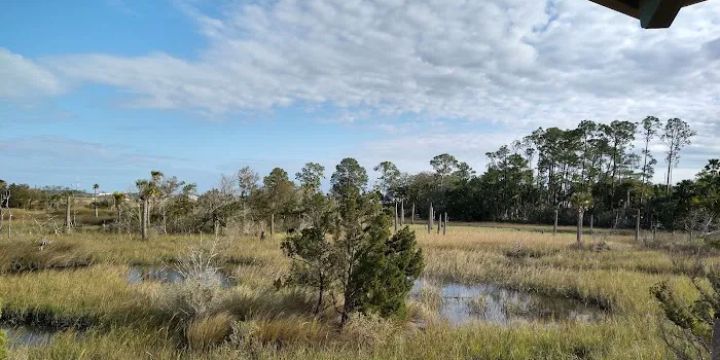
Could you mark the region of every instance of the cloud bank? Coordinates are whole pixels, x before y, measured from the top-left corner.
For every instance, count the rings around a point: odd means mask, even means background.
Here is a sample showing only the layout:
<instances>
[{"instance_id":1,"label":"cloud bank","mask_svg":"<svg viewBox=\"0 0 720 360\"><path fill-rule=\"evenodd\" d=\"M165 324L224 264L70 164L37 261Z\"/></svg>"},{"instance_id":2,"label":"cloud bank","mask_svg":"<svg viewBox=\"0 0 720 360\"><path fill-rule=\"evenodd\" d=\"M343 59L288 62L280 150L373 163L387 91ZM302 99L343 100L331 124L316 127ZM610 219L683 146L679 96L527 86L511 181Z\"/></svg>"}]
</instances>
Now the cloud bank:
<instances>
[{"instance_id":1,"label":"cloud bank","mask_svg":"<svg viewBox=\"0 0 720 360\"><path fill-rule=\"evenodd\" d=\"M57 94L71 85L100 84L112 86L130 94L129 106L165 109L192 109L213 114L310 104L365 109L388 114L418 114L430 119L481 121L502 124L510 137L538 126L573 126L582 119L609 121L616 119L639 120L648 115L684 118L700 133L688 156L702 158L718 155L720 88L720 1L708 1L683 9L671 30L641 30L638 21L608 10L588 1L568 0L529 1L523 0L430 0L426 1L394 0L279 0L264 2L237 3L223 8L219 15L208 15L186 3L180 5L196 22L208 45L190 60L158 52L131 58L102 54L70 54L42 60L42 65L0 48L0 79L0 97L15 98L35 94ZM408 137L367 144L368 151L379 157L387 150L419 143L437 145L432 136L419 134L417 139ZM453 146L474 141L466 134L447 133L439 139L450 148L439 151L468 151L466 146ZM484 146L478 153L492 150Z\"/></svg>"}]
</instances>

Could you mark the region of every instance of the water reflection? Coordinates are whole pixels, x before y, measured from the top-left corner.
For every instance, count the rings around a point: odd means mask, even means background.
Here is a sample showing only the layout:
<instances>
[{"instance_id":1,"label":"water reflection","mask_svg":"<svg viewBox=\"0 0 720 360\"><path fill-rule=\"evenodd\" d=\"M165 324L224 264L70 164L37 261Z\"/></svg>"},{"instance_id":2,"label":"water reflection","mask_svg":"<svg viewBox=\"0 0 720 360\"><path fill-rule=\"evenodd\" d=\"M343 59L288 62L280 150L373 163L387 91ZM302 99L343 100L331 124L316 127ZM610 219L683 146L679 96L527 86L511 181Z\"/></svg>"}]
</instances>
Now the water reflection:
<instances>
[{"instance_id":1,"label":"water reflection","mask_svg":"<svg viewBox=\"0 0 720 360\"><path fill-rule=\"evenodd\" d=\"M25 347L42 346L49 344L57 331L39 329L23 326L0 326L0 330L5 332L7 336L8 346L11 348Z\"/></svg>"},{"instance_id":2,"label":"water reflection","mask_svg":"<svg viewBox=\"0 0 720 360\"><path fill-rule=\"evenodd\" d=\"M545 296L501 288L495 285L489 284L466 285L457 283L444 283L436 287L426 280L417 280L410 294L416 299L421 299L423 291L440 297L439 315L454 325L460 325L468 322L479 321L502 325L508 325L514 322L549 321L573 321L588 322L597 321L607 316L601 309L576 301L569 299Z\"/></svg>"}]
</instances>

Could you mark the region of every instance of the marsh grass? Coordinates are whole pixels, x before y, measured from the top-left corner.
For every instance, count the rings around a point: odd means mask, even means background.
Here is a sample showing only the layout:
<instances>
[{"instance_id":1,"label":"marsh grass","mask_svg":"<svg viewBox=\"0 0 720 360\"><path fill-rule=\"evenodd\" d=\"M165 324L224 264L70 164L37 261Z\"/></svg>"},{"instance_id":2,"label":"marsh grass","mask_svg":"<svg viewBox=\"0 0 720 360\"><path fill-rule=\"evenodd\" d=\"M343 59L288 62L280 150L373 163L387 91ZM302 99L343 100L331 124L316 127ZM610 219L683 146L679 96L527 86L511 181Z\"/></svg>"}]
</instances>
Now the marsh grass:
<instances>
[{"instance_id":1,"label":"marsh grass","mask_svg":"<svg viewBox=\"0 0 720 360\"><path fill-rule=\"evenodd\" d=\"M192 286L193 281L175 285L156 282L128 283L129 265L180 265L191 249L211 250L213 237L196 235L158 236L142 242L133 236L83 228L72 234L33 234L20 220L13 240L0 239L0 292L4 305L4 318L23 323L37 321L60 324L87 323L81 331L70 326L46 346L10 350L10 358L52 359L85 358L221 359L234 358L327 359L370 358L443 359L455 358L498 359L657 359L668 355L657 331L658 307L648 288L661 280L669 280L681 300L690 302L698 295L685 273L698 266L720 263L718 255L703 256L699 263L685 253L668 251L669 247L649 248L634 242L631 235L598 230L587 238L588 243L606 242L610 249L599 251L574 248L574 234L564 231L553 236L546 226L450 226L446 235L428 234L421 225L414 227L427 264L422 277L465 284L493 283L501 287L578 300L603 307L610 316L597 323L560 322L548 324L527 323L504 328L476 321L456 328L437 318L442 299L437 283L424 284L417 295L408 300L408 319L381 319L356 315L342 330L337 325L337 315L331 307L315 318L312 314L315 296L305 289L275 289L272 281L289 271L288 261L280 251L281 236L264 240L226 234L211 268L227 270L238 282L230 288L215 287L207 276L195 290L210 297L198 297L198 309L183 303L183 286ZM17 258L38 264L32 271L9 272ZM52 243L39 255L36 244L45 237ZM78 259L91 259L88 267L71 266Z\"/></svg>"},{"instance_id":2,"label":"marsh grass","mask_svg":"<svg viewBox=\"0 0 720 360\"><path fill-rule=\"evenodd\" d=\"M222 312L217 314L202 317L194 319L189 324L185 333L189 347L193 350L206 350L215 346L219 345L228 340L232 332L232 326L234 321L233 316L226 312Z\"/></svg>"}]
</instances>

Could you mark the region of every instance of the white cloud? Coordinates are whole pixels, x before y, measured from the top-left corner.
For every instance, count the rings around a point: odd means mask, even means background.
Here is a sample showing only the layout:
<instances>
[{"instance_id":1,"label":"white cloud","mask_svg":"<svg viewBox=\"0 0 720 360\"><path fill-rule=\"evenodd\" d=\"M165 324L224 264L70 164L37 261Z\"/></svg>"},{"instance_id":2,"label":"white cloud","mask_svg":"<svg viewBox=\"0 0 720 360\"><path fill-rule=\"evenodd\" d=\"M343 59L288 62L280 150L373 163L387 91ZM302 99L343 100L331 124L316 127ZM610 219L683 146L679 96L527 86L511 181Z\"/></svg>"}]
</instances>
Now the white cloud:
<instances>
[{"instance_id":1,"label":"white cloud","mask_svg":"<svg viewBox=\"0 0 720 360\"><path fill-rule=\"evenodd\" d=\"M405 135L387 139L367 142L359 149L358 158L365 164L371 167L385 160L390 160L396 163L403 171L411 173L431 170L429 162L432 157L441 153L450 153L460 161L468 162L479 174L483 172L487 164L485 153L495 151L503 145L509 144L514 140L522 138L526 134L509 131L481 132L467 132L461 133L444 130L430 133Z\"/></svg>"},{"instance_id":2,"label":"white cloud","mask_svg":"<svg viewBox=\"0 0 720 360\"><path fill-rule=\"evenodd\" d=\"M351 0L279 0L267 2L244 2L225 8L220 16L211 17L184 3L183 9L194 18L208 42L196 59L186 60L158 52L133 58L98 54L75 54L46 60L50 69L65 81L107 84L132 93L131 105L165 109L197 109L211 113L264 109L299 104L330 104L348 109L372 109L367 113L398 114L421 114L423 119L461 119L498 122L507 126L513 134L521 134L539 126L573 126L581 119L608 121L616 119L639 120L650 114L663 118L682 117L701 132L690 150L702 157L718 156L715 144L720 131L716 124L720 110L720 1L708 1L683 9L671 30L642 30L638 21L583 0L484 0L369 1ZM458 149L458 142L469 143L472 134L454 135L447 129L446 141L424 144L435 153ZM12 55L37 71L39 88L58 91L53 76L26 60ZM481 154L500 145L495 136L476 150ZM378 144L367 144L381 155ZM429 138L418 131L415 136L419 139ZM0 95L8 90L0 86ZM355 121L355 115L344 120Z\"/></svg>"},{"instance_id":3,"label":"white cloud","mask_svg":"<svg viewBox=\"0 0 720 360\"><path fill-rule=\"evenodd\" d=\"M648 113L667 112L690 119L705 119L720 109L716 82L720 81L719 38L715 30L720 22L720 3L708 2L684 9L671 30L641 30L637 21L600 7L588 1L567 0L555 1L494 0L471 2L460 0L400 1L282 0L262 5L244 4L228 9L222 17L214 18L188 9L209 41L198 60L188 61L160 53L130 58L95 54L63 57L53 60L53 68L67 78L113 85L137 94L133 105L163 108L193 108L216 112L284 106L295 103L331 103L342 106L367 106L390 113L421 113L433 116L526 123L573 122L583 118L608 119L616 117L638 117Z\"/></svg>"},{"instance_id":4,"label":"white cloud","mask_svg":"<svg viewBox=\"0 0 720 360\"><path fill-rule=\"evenodd\" d=\"M52 95L60 93L62 89L61 85L57 78L50 72L32 61L0 47L0 98L20 99L36 97L42 95Z\"/></svg>"}]
</instances>

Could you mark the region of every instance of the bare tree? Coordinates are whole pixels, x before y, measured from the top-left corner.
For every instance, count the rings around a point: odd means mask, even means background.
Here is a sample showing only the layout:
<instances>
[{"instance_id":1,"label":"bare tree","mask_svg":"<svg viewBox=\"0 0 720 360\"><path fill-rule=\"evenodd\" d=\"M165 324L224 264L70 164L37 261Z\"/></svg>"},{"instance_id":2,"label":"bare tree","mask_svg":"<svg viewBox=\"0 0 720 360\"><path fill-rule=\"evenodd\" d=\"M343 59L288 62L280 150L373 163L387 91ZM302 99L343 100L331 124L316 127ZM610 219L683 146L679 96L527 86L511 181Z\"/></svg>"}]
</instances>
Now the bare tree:
<instances>
[{"instance_id":1,"label":"bare tree","mask_svg":"<svg viewBox=\"0 0 720 360\"><path fill-rule=\"evenodd\" d=\"M67 191L65 195L66 199L65 223L65 232L68 233L72 232L72 228L71 211L73 199L73 195L71 191Z\"/></svg>"},{"instance_id":2,"label":"bare tree","mask_svg":"<svg viewBox=\"0 0 720 360\"><path fill-rule=\"evenodd\" d=\"M641 194L641 204L644 204L647 188L654 173L654 166L658 161L652 156L652 152L650 150L650 144L657 134L660 126L660 121L657 117L649 116L642 120L642 137L644 144L644 148L642 152L643 158L643 163L641 179L643 187Z\"/></svg>"},{"instance_id":3,"label":"bare tree","mask_svg":"<svg viewBox=\"0 0 720 360\"><path fill-rule=\"evenodd\" d=\"M668 146L666 158L667 164L666 185L668 193L671 189L672 175L672 169L677 166L679 159L679 152L684 147L691 144L691 139L696 133L686 122L678 118L667 119L662 139Z\"/></svg>"},{"instance_id":4,"label":"bare tree","mask_svg":"<svg viewBox=\"0 0 720 360\"><path fill-rule=\"evenodd\" d=\"M243 234L247 235L249 232L250 221L252 221L252 217L250 203L250 199L258 187L258 183L260 179L259 174L249 167L247 166L242 168L238 171L236 176L240 193L239 195L241 204L241 214L243 230Z\"/></svg>"}]
</instances>

